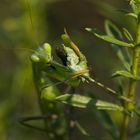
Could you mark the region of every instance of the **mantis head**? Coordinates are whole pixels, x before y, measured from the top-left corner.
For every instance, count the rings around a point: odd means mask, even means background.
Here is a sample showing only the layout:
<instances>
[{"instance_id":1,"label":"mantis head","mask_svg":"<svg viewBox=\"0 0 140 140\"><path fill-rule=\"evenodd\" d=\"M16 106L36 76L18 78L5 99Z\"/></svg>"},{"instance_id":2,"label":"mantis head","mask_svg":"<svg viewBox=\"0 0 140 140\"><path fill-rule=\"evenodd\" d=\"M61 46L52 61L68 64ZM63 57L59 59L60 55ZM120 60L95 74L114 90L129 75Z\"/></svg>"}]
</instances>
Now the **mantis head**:
<instances>
[{"instance_id":1,"label":"mantis head","mask_svg":"<svg viewBox=\"0 0 140 140\"><path fill-rule=\"evenodd\" d=\"M52 46L51 48L50 44L46 43L45 42L43 46L38 48L31 56L31 57L32 62L39 63L37 62L48 63L52 60Z\"/></svg>"}]
</instances>

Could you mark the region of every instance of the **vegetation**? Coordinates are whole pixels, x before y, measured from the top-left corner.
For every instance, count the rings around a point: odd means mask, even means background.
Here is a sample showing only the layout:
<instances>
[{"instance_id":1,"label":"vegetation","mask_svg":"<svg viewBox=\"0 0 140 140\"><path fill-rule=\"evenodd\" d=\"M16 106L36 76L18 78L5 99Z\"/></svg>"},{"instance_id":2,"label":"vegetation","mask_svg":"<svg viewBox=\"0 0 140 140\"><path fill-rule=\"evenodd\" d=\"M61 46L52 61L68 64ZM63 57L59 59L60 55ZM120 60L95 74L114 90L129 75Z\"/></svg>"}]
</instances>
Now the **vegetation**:
<instances>
[{"instance_id":1,"label":"vegetation","mask_svg":"<svg viewBox=\"0 0 140 140\"><path fill-rule=\"evenodd\" d=\"M139 133L140 132L139 123L140 112L139 103L136 99L138 96L136 93L136 86L140 79L139 74L140 42L140 0L128 0L129 7L129 10L118 10L119 14L127 16L131 20L130 24L131 28L123 27L125 26L119 27L110 20L106 19L104 23L105 33L100 32L99 30L87 27L86 26L85 31L97 38L110 44L110 48L113 49L121 63L119 67L114 67L115 72L111 76L111 82L114 82L116 89L115 91L113 87L109 87L98 81L92 75L88 64L88 60L81 49L73 42L66 29L64 29L64 32L61 36L61 45L56 45L60 47L54 47L55 44L51 45L51 43L45 43L41 46L39 46L37 34L35 28L38 23L32 19L38 19L39 14L34 13L30 7L30 2L26 1L24 9L28 8L27 14L30 19L31 27L34 34L30 33L26 30L29 37L22 38L27 44L32 46L32 41L39 47L35 50L30 49L31 54L30 58L31 63L28 60L28 67L24 65L22 61L19 61L20 67L17 67L16 72L17 73L13 81L10 89L12 93L9 98L1 103L2 108L0 114L0 120L2 124L0 128L1 138L3 140L8 137L2 134L6 132L7 128L12 127L3 120L7 120L9 115L15 118L16 114L13 110L17 107L18 101L21 102L22 98L16 87L20 87L23 93L31 90L29 86L31 82L31 80L24 78L33 76L33 82L35 86L34 92L38 92L36 97L35 94L30 95L26 93L24 96L26 96L27 102L32 102L26 105L23 97L24 108L28 108L28 105L33 106L29 113L25 112L20 108L20 116L24 115L18 119L21 124L29 128L21 128L26 134L26 131L32 132L31 135L35 135L35 131L40 134L39 138L30 136L23 135L22 139L30 138L37 139L46 138L49 140L71 140L75 139L75 130L79 133L84 136L85 139L94 140L137 140L140 138ZM103 135L96 135L96 126L93 131L90 131L91 121L96 119L100 128L104 130ZM103 89L106 96L110 98L110 100L99 97L100 93L94 93L91 87L95 85ZM22 24L11 20L4 24L8 30L13 29L15 23L18 25ZM15 55L21 60L28 55L21 50L22 54ZM89 123L88 127L82 123L83 116L85 119L85 123ZM80 90L82 84L85 88L84 93ZM1 89L5 93L3 86L1 80ZM18 38L20 50L22 46ZM119 62L115 58L113 63L117 63ZM81 115L77 120L76 114ZM7 28L6 24L13 26ZM105 56L100 58L103 62ZM32 74L31 71L31 64L32 62ZM105 67L103 63L101 67ZM15 103L15 96L17 100ZM41 21L40 24L44 24ZM42 133L43 131L43 136L41 137ZM21 19L17 21L23 20ZM27 52L29 52L28 48ZM13 119L11 119L12 123Z\"/></svg>"}]
</instances>

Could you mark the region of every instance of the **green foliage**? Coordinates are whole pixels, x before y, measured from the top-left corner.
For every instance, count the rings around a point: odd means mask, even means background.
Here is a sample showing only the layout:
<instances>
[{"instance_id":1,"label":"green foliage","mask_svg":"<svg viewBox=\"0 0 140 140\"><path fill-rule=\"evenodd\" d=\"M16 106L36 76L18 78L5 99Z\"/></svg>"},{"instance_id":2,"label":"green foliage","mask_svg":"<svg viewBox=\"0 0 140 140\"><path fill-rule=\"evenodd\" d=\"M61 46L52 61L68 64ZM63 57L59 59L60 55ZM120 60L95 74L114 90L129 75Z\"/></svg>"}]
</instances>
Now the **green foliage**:
<instances>
[{"instance_id":1,"label":"green foliage","mask_svg":"<svg viewBox=\"0 0 140 140\"><path fill-rule=\"evenodd\" d=\"M87 82L92 82L103 88L111 93L115 95L119 94L115 91L96 81L90 77L86 58L81 52L77 46L72 41L65 30L65 34L62 35L62 39L64 43L61 48L57 48L57 56L61 59L62 64L53 59L51 52L52 48L50 45L44 45L43 47L36 50L31 57L31 59L33 62L33 67L34 77L37 89L38 89L39 95L43 101L41 108L43 108L43 114L46 113L46 108L48 111L49 104L55 105L55 109L52 108L51 109L52 111L59 110L59 114L61 109L56 109L59 106L55 103L58 101L71 106L86 109L94 113L96 112L99 120L101 121L101 125L109 132L113 139L119 139L118 131L114 125L114 124L109 116L106 111L119 111L124 113L127 117L134 113L133 102L129 96L125 98L125 95L121 95L119 99L123 99L125 103L126 102L131 105L131 108L127 108L123 104L121 105L116 104L94 98L89 97L78 94L67 94L61 95L61 93L56 89L56 85L64 82L73 87L78 85L82 82L86 81ZM131 80L139 80L138 76L130 72L130 56L127 49L129 48L135 48L134 43L127 43L123 41L123 36L119 29L115 25L109 21L106 21L105 24L107 35L102 35L93 30L88 28L87 30L93 33L97 37L101 39L110 43L114 47L116 51L118 56L128 71L123 70L121 71L117 71L112 75L113 77L122 76ZM133 42L133 39L131 35L128 30L124 28L124 35L129 41ZM47 77L48 76L55 79L61 81L53 85L51 81ZM56 130L53 130L53 138L49 137L50 139L54 139L59 136ZM48 127L54 127L50 124L51 120L50 122L46 121L45 129L49 131ZM89 136L83 128L78 126L79 130L81 131L83 135ZM97 112L98 110L107 110L102 112ZM122 137L122 134L119 135ZM47 78L47 81L45 79ZM43 104L46 103L46 105ZM65 139L65 137L62 138ZM45 111L44 109L45 106ZM63 122L58 122L61 123Z\"/></svg>"},{"instance_id":2,"label":"green foliage","mask_svg":"<svg viewBox=\"0 0 140 140\"><path fill-rule=\"evenodd\" d=\"M129 51L128 52L127 48L119 46L120 45L113 45L112 43L112 46L118 57L126 69L129 71L131 66L131 63ZM114 38L118 39L123 40L123 36L121 32L118 27L111 22L112 21L106 20L105 23L105 28L107 35L108 35ZM130 34L128 32L126 33L130 35L126 35L131 37L128 38L132 38Z\"/></svg>"},{"instance_id":3,"label":"green foliage","mask_svg":"<svg viewBox=\"0 0 140 140\"><path fill-rule=\"evenodd\" d=\"M134 47L134 44L130 43L128 43L124 42L112 37L113 36L106 35L99 33L100 32L94 29L88 28L85 29L90 32L100 39L101 39L105 41L119 46L126 47Z\"/></svg>"},{"instance_id":4,"label":"green foliage","mask_svg":"<svg viewBox=\"0 0 140 140\"><path fill-rule=\"evenodd\" d=\"M129 41L133 42L134 40L132 36L129 31L125 28L123 28L123 32L125 36Z\"/></svg>"},{"instance_id":5,"label":"green foliage","mask_svg":"<svg viewBox=\"0 0 140 140\"><path fill-rule=\"evenodd\" d=\"M24 114L22 110L26 109L29 114L33 114L33 116L23 118L19 121L26 126L39 130L44 131L48 134L43 136L49 140L72 140L73 131L75 128L85 137L90 140L96 139L98 140L103 139L102 136L96 136L96 131L92 130L91 134L89 129L83 125L83 120L90 123L90 127L98 124L105 130L103 137L108 140L128 140L128 137L133 140L138 140L140 131L139 124L140 111L139 104L135 102L136 90L136 84L140 79L139 75L140 37L140 0L129 0L130 10L120 10L124 16L133 18L136 25L136 29L132 30L127 27L121 25L117 26L120 22L114 17L115 24L110 20L105 20L104 26L105 30L104 34L92 28L86 28L86 30L99 39L108 43L122 64L112 75L116 89L116 91L109 87L108 87L92 78L90 74L90 69L88 66L88 61L85 55L81 52L82 48L80 48L73 42L65 29L64 30L64 34L60 35L63 43L56 48L54 44L51 46L49 43L45 43L41 46L34 50L30 57L32 65L33 81L36 89L39 107L38 111L36 108L36 101L34 98L34 93L33 86L28 84L32 82L25 77L31 77L31 72L29 66L23 64L20 59L24 59L27 54L21 54L22 56L15 51L11 57L16 56L19 60L18 62L21 68L17 67L14 69L10 69L10 71L15 71L14 80L5 79L4 81L9 82L10 88L6 90L3 90L3 81L0 81L2 92L2 100L5 100L1 102L0 123L1 121L0 133L5 133L7 129L11 129L11 126L9 126L2 120L7 120L7 118L11 120L18 114L12 116L14 108L18 108L18 99L23 98L18 93L24 93L25 99L22 99L25 106L23 109L19 108L20 112ZM27 46L38 42L36 34L33 39L31 33L29 33L28 28L23 25L25 15L24 15L18 19L12 19L7 21L7 24L3 23L6 30L13 31L15 34L24 30L25 34L23 38L19 35L18 37L23 39L24 45L17 39L19 43L15 46ZM85 85L92 86L91 82L104 89L104 94L108 94L107 98L102 97L101 91L96 93L96 95L100 95L100 98L93 95L89 95L90 88L84 88L83 93L80 87ZM34 23L32 17L32 11L29 4L28 11L30 14L30 21L34 31ZM8 43L14 46L14 42L16 42L16 37L11 36L11 31L7 36L11 41L14 37L13 43ZM131 123L132 122L137 123L136 127L130 128L130 134L127 133L128 127ZM96 62L99 63L105 68L103 61L108 58L102 55L101 60ZM37 24L43 14L35 15L33 14ZM32 5L39 7L39 1L32 1ZM89 121L88 118L95 119L97 120L97 124ZM79 110L78 114L81 118L77 119L74 115ZM5 99L5 92L8 93L8 99ZM29 90L33 90L33 95L27 92ZM35 108L32 108L30 113L30 106L34 106L35 103ZM24 28L20 30L16 28L20 26ZM0 139L5 140L1 134ZM25 136L25 140L27 137L30 139L31 136ZM54 54L54 49L56 49L56 54ZM30 103L26 105L25 101ZM86 46L84 42L82 46ZM37 126L33 124L37 122ZM3 32L0 28L0 33ZM39 40L42 40L40 35ZM96 67L94 70L96 74ZM103 13L103 9L102 11L99 13ZM44 10L42 13L46 13ZM77 94L78 91L81 94ZM38 123L39 120L42 123ZM114 115L115 113L119 116ZM103 5L107 7L104 3ZM7 75L9 71L5 74ZM119 128L121 124L121 129ZM29 129L29 131L33 131Z\"/></svg>"},{"instance_id":6,"label":"green foliage","mask_svg":"<svg viewBox=\"0 0 140 140\"><path fill-rule=\"evenodd\" d=\"M124 70L120 71L122 70L118 71L116 71L113 75L112 73L112 77L114 77L121 76L125 78L129 78L135 80L140 80L140 77L136 77L129 72L127 71L122 71Z\"/></svg>"}]
</instances>

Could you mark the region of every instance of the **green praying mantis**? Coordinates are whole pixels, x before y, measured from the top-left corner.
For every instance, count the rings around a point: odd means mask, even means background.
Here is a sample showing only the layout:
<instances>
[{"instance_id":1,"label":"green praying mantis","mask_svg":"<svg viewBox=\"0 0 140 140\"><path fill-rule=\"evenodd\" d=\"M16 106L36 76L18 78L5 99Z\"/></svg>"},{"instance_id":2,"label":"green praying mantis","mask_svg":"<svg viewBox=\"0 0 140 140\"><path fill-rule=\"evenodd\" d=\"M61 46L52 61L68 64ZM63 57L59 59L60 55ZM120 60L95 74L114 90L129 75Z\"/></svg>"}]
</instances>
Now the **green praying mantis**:
<instances>
[{"instance_id":1,"label":"green praying mantis","mask_svg":"<svg viewBox=\"0 0 140 140\"><path fill-rule=\"evenodd\" d=\"M53 56L52 51L53 47L49 44L48 43L44 43L41 47L39 47L34 51L33 52L30 58L32 63L33 69L33 75L36 88L38 93L39 101L41 108L41 109L43 116L31 117L26 118L22 118L20 122L24 125L49 133L49 138L52 139L56 139L60 140L65 139L67 140L67 133L65 129L64 131L64 128L68 129L68 124L66 123L65 114L63 110L64 108L59 104L55 102L55 98L60 95L61 95L61 92L57 89L56 85L64 83L72 87L76 87L80 85L80 83L87 82L87 83L91 82L99 86L107 91L106 93L112 94L113 95L121 99L126 101L131 102L130 100L123 96L121 96L114 90L108 87L92 78L91 78L89 69L87 64L87 60L83 53L81 52L77 46L71 39L65 29L64 33L61 37L63 42L61 46L56 49L56 52L57 56L61 61L61 63L57 62ZM45 128L37 128L27 123L28 121L33 120L37 120L39 119L43 119L45 124ZM54 83L52 82L50 78L57 80L58 82ZM62 132L58 132L59 128L63 128Z\"/></svg>"},{"instance_id":2,"label":"green praying mantis","mask_svg":"<svg viewBox=\"0 0 140 140\"><path fill-rule=\"evenodd\" d=\"M108 87L107 87L103 84L99 82L98 82L92 78L90 76L86 58L79 49L70 38L66 31L65 30L65 34L62 35L62 39L64 44L56 50L57 56L61 59L62 63L62 64L59 63L54 60L52 54L52 47L47 43L46 43L31 55L31 59L33 63L42 64L42 69L48 76L56 79L62 82L58 82L58 84L64 82L71 85L72 86L77 86L82 82L92 82L108 91L108 92L113 94L117 94L117 92Z\"/></svg>"},{"instance_id":3,"label":"green praying mantis","mask_svg":"<svg viewBox=\"0 0 140 140\"><path fill-rule=\"evenodd\" d=\"M56 126L59 121L59 123L58 128L63 127L67 128L69 126L67 126L65 117L65 113L62 113L64 108L62 107L58 104L54 102L56 97L62 94L59 92L55 85L62 84L63 82L72 87L77 87L82 82L92 82L103 88L114 95L119 95L115 91L109 88L98 82L90 77L89 70L87 63L86 57L82 54L78 47L72 41L66 31L64 32L66 33L62 35L63 45L56 49L56 53L59 58L60 58L61 62L62 63L58 63L53 57L52 52L53 47L50 44L46 43L41 47L37 48L37 50L33 52L33 53L30 58L31 58L33 69L33 74L35 85L37 89L39 100L40 106L42 106L41 109L43 116L31 117L22 118L20 122L24 125L29 126L27 127L35 128L42 131L46 131L50 134L53 130L54 134L53 135L54 139L60 137L60 139L62 139L62 135L57 133L54 129L54 125L55 124ZM38 119L43 119L45 123L47 130L43 128L38 128L26 123L32 120L40 120ZM60 82L54 83L51 82L50 78L56 79L56 80ZM54 120L52 116L55 116L57 119ZM63 131L63 135L67 133L66 131ZM52 125L52 121L56 122L51 126ZM47 113L46 111L47 108Z\"/></svg>"}]
</instances>

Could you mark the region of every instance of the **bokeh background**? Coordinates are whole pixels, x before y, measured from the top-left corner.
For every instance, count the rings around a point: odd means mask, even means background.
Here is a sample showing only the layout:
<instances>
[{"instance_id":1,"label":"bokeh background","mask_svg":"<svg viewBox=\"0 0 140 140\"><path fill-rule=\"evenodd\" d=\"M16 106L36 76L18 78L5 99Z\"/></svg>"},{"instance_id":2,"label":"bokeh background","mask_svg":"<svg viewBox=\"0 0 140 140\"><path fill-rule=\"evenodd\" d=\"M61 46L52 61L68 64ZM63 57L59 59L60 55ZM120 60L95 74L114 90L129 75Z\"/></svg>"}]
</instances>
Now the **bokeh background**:
<instances>
[{"instance_id":1,"label":"bokeh background","mask_svg":"<svg viewBox=\"0 0 140 140\"><path fill-rule=\"evenodd\" d=\"M37 0L18 0L0 0L0 140L46 140L46 134L21 126L18 122L18 118L24 116L32 116L40 114L35 90L32 78L32 68L30 58L33 49L38 48L38 42L41 46L44 42L48 42L55 46L60 46L61 42L60 36L64 31L64 26L67 30L67 31L73 40L87 57L92 76L96 79L115 89L117 88L115 85L115 81L110 78L112 72L122 66L115 53L109 45L98 39L93 36L84 29L87 27L93 27L104 31L104 19L110 19L120 27L122 26L128 28L133 35L134 30L132 27L132 21L127 17L120 13L118 9L128 8L128 2L124 0L97 0ZM76 109L75 117L81 121L83 126L93 134L98 137L107 135L106 132L96 120L96 118L86 111ZM95 93L100 99L115 101L109 96L105 94L105 91L91 84L87 85L86 83L85 88L79 88L78 90L85 94L91 92ZM121 115L117 113L112 113L112 117L116 123L118 123ZM74 139L84 140L86 138L80 135L77 130L74 135ZM32 18L33 26L31 25L30 14Z\"/></svg>"}]
</instances>

